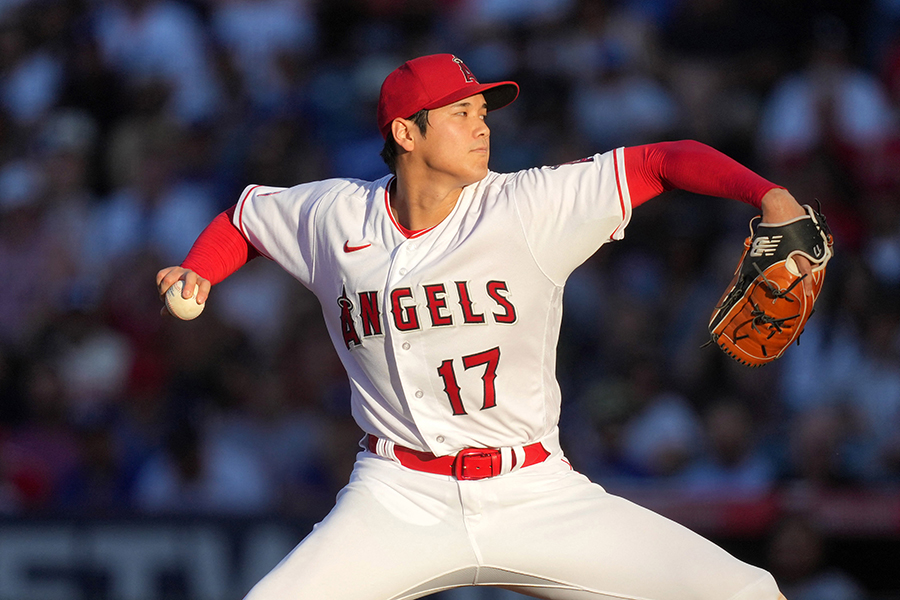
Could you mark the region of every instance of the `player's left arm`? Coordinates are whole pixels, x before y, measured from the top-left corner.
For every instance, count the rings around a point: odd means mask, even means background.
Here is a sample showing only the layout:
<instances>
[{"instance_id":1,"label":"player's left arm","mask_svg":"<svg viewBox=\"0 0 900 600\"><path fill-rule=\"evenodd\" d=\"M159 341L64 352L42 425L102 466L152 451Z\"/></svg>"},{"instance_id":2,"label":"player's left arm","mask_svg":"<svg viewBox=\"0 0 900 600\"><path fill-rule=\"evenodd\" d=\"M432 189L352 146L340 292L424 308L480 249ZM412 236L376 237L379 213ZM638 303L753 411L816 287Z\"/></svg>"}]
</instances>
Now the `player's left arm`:
<instances>
[{"instance_id":1,"label":"player's left arm","mask_svg":"<svg viewBox=\"0 0 900 600\"><path fill-rule=\"evenodd\" d=\"M686 140L629 147L624 149L625 170L632 207L636 207L648 200L668 190L679 189L698 194L740 200L761 210L763 223L781 223L805 215L805 211L788 190L769 181L723 153L703 143ZM801 273L811 273L811 266L805 258L798 257L797 263ZM807 294L812 294L811 278L805 278L803 285Z\"/></svg>"}]
</instances>

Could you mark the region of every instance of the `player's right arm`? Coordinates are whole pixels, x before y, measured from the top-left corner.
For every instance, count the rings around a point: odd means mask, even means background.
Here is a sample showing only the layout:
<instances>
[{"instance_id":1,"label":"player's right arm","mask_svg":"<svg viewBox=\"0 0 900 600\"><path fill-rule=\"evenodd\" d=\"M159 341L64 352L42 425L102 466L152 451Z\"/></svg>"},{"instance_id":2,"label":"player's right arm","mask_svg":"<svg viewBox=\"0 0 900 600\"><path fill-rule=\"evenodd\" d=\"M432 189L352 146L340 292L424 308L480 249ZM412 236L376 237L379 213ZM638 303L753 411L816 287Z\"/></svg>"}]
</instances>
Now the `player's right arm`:
<instances>
[{"instance_id":1,"label":"player's right arm","mask_svg":"<svg viewBox=\"0 0 900 600\"><path fill-rule=\"evenodd\" d=\"M171 266L160 270L156 277L157 288L162 299L167 291L177 280L184 280L183 296L188 298L196 283L199 287L197 301L202 304L208 297L212 286L222 281L259 254L233 223L235 205L217 216L200 234L185 259L180 266Z\"/></svg>"}]
</instances>

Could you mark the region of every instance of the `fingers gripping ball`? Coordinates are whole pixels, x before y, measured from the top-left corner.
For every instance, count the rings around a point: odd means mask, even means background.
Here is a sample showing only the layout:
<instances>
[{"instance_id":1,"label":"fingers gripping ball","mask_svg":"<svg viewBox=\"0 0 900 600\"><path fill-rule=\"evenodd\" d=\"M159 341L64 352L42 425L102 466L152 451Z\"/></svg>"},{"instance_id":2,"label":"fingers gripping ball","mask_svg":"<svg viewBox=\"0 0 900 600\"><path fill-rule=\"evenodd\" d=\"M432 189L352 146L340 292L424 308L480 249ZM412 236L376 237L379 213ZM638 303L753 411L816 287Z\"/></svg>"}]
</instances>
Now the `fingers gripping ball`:
<instances>
[{"instance_id":1,"label":"fingers gripping ball","mask_svg":"<svg viewBox=\"0 0 900 600\"><path fill-rule=\"evenodd\" d=\"M182 292L184 284L183 280L177 280L167 291L165 297L165 304L169 312L174 316L183 320L191 320L200 315L205 307L205 302L200 304L195 300L199 291L199 286L195 285L194 293L191 298L186 299L182 297Z\"/></svg>"},{"instance_id":2,"label":"fingers gripping ball","mask_svg":"<svg viewBox=\"0 0 900 600\"><path fill-rule=\"evenodd\" d=\"M755 218L750 223L751 235L745 240L744 251L731 283L713 312L709 325L711 341L737 361L748 366L760 366L779 358L793 342L797 341L813 311L814 304L822 288L826 266L833 254L833 239L823 216L805 204L806 215L784 223L758 223L754 228ZM812 267L812 295L805 295L802 282L807 275L801 275L793 258L798 254L808 259Z\"/></svg>"}]
</instances>

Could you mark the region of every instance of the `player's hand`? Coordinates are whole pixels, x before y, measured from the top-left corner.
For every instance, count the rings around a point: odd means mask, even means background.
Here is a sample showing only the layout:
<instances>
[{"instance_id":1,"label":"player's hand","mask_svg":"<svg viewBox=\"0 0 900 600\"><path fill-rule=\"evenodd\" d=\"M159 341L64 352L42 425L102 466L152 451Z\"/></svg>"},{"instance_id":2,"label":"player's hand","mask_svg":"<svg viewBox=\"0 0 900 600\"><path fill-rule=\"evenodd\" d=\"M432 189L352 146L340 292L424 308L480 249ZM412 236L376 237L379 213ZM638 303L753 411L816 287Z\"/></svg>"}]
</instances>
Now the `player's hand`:
<instances>
[{"instance_id":1,"label":"player's hand","mask_svg":"<svg viewBox=\"0 0 900 600\"><path fill-rule=\"evenodd\" d=\"M211 287L210 281L200 276L194 271L178 266L173 266L162 269L158 272L156 278L156 282L160 298L164 305L161 310L161 315L169 315L168 311L165 306L165 295L167 291L176 281L183 280L184 284L181 296L187 299L191 297L191 291L194 289L195 285L199 286L196 300L198 304L203 304L208 298Z\"/></svg>"},{"instance_id":2,"label":"player's hand","mask_svg":"<svg viewBox=\"0 0 900 600\"><path fill-rule=\"evenodd\" d=\"M774 188L765 194L761 201L762 223L782 223L807 214L805 210L787 190L780 188ZM807 276L802 282L804 293L808 296L813 296L812 275L812 269L810 261L802 256L795 255L793 259L800 273Z\"/></svg>"}]
</instances>

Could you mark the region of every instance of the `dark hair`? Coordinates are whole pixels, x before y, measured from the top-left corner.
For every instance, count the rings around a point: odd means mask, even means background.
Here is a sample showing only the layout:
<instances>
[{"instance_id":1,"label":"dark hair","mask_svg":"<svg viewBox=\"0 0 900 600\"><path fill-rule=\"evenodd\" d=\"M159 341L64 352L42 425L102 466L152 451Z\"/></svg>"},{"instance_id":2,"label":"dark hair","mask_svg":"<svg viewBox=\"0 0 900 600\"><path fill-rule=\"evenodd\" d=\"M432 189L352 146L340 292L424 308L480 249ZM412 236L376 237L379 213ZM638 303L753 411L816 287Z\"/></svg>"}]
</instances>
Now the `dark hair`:
<instances>
[{"instance_id":1,"label":"dark hair","mask_svg":"<svg viewBox=\"0 0 900 600\"><path fill-rule=\"evenodd\" d=\"M399 151L399 148L390 131L388 136L380 153L380 155L388 167L391 173L396 174L396 162ZM407 119L414 122L418 127L423 137L425 137L428 123L428 110L422 109Z\"/></svg>"}]
</instances>

